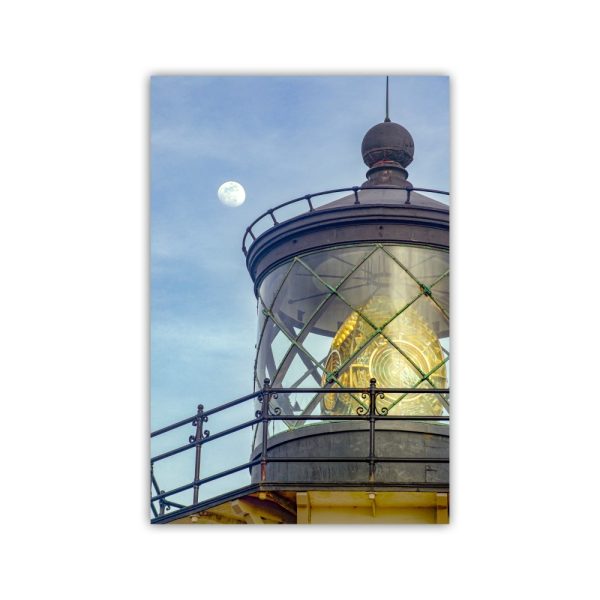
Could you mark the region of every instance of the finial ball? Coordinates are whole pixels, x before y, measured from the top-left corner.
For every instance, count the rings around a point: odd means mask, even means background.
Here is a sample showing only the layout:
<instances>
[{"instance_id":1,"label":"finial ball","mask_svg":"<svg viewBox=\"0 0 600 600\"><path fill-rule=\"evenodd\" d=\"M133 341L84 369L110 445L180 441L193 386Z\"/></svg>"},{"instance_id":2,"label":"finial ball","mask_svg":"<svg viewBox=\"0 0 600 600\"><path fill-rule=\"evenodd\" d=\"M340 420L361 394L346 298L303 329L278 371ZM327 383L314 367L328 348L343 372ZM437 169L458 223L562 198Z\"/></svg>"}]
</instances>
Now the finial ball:
<instances>
[{"instance_id":1,"label":"finial ball","mask_svg":"<svg viewBox=\"0 0 600 600\"><path fill-rule=\"evenodd\" d=\"M412 162L414 154L414 143L411 134L402 126L391 121L387 121L376 125L369 130L364 137L361 149L364 162L370 168L381 162L393 161L405 167Z\"/></svg>"}]
</instances>

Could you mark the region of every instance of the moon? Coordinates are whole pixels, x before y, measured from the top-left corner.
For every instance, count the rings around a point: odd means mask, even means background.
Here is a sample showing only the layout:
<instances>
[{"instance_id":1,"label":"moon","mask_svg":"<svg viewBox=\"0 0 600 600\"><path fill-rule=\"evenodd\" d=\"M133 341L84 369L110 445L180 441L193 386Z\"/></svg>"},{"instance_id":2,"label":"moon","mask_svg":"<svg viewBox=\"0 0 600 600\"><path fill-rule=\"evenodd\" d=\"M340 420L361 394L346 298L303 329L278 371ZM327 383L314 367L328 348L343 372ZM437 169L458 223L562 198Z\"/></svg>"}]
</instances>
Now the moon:
<instances>
[{"instance_id":1,"label":"moon","mask_svg":"<svg viewBox=\"0 0 600 600\"><path fill-rule=\"evenodd\" d=\"M237 182L233 181L228 181L221 185L218 190L218 198L223 205L230 207L238 207L245 202L246 194L243 186Z\"/></svg>"}]
</instances>

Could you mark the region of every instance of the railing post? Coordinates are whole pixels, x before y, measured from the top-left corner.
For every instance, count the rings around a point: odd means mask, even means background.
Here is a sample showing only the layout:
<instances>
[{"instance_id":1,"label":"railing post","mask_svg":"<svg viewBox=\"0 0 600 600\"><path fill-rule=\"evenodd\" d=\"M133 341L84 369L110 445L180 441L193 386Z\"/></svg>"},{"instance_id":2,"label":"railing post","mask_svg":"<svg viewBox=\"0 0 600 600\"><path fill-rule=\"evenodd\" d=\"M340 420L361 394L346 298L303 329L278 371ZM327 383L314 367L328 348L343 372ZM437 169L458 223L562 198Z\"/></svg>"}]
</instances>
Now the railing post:
<instances>
[{"instance_id":1,"label":"railing post","mask_svg":"<svg viewBox=\"0 0 600 600\"><path fill-rule=\"evenodd\" d=\"M195 436L190 436L189 441L196 443L195 450L195 465L194 476L193 499L194 504L198 504L199 494L199 484L195 483L200 480L201 452L202 446L201 441L203 438L202 429L203 423L207 421L209 417L205 417L203 413L204 409L204 405L200 404L197 407L197 414L195 419L192 423L196 428Z\"/></svg>"},{"instance_id":2,"label":"railing post","mask_svg":"<svg viewBox=\"0 0 600 600\"><path fill-rule=\"evenodd\" d=\"M376 389L376 378L370 378L369 397L369 482L374 482L375 478L375 428L376 406L376 398L377 394Z\"/></svg>"},{"instance_id":3,"label":"railing post","mask_svg":"<svg viewBox=\"0 0 600 600\"><path fill-rule=\"evenodd\" d=\"M261 398L262 437L261 466L261 482L266 481L267 455L268 434L269 414L269 405L271 394L271 390L270 379L265 378Z\"/></svg>"},{"instance_id":4,"label":"railing post","mask_svg":"<svg viewBox=\"0 0 600 600\"><path fill-rule=\"evenodd\" d=\"M156 516L158 516L152 500L154 488L154 481L153 462L151 462L150 465L151 468L150 473L151 477L150 478L150 505L152 512L156 518Z\"/></svg>"}]
</instances>

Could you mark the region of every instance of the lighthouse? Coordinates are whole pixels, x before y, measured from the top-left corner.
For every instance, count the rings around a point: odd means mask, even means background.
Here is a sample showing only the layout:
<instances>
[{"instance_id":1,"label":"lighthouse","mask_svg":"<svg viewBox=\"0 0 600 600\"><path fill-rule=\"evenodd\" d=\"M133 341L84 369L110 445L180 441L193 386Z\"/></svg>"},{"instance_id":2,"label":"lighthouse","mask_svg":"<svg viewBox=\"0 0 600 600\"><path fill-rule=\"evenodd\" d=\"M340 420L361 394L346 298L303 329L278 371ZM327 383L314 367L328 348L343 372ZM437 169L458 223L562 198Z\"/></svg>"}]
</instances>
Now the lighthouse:
<instances>
[{"instance_id":1,"label":"lighthouse","mask_svg":"<svg viewBox=\"0 0 600 600\"><path fill-rule=\"evenodd\" d=\"M152 434L160 435L191 424L194 429L187 443L153 458L153 463L186 451L195 454L193 480L175 489L175 493L191 492L193 498L185 505L170 500L174 493L162 490L152 474L154 523L289 523L447 523L449 519L449 215L447 192L412 185L407 168L415 158L415 142L407 128L390 120L386 104L386 118L366 132L359 150L368 169L363 184L304 195L269 209L248 225L241 244L257 303L257 331L253 393L210 410L199 404L195 416ZM203 446L244 428L251 428L253 441L247 461L232 470L249 474L249 485L213 498L201 499L200 489L223 474L203 475ZM253 418L213 434L204 425L218 412L250 402Z\"/></svg>"}]
</instances>

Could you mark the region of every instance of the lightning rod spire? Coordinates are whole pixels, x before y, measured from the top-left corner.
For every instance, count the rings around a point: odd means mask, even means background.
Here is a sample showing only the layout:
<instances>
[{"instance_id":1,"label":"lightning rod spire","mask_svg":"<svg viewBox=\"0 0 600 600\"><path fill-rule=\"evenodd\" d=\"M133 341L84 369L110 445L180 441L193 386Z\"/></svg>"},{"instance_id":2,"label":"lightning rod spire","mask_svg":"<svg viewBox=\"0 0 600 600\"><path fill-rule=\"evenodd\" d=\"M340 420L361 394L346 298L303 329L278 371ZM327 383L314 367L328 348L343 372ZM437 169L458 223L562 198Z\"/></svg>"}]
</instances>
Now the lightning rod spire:
<instances>
[{"instance_id":1,"label":"lightning rod spire","mask_svg":"<svg viewBox=\"0 0 600 600\"><path fill-rule=\"evenodd\" d=\"M389 113L389 76L386 76L386 114L384 122L390 122Z\"/></svg>"}]
</instances>

